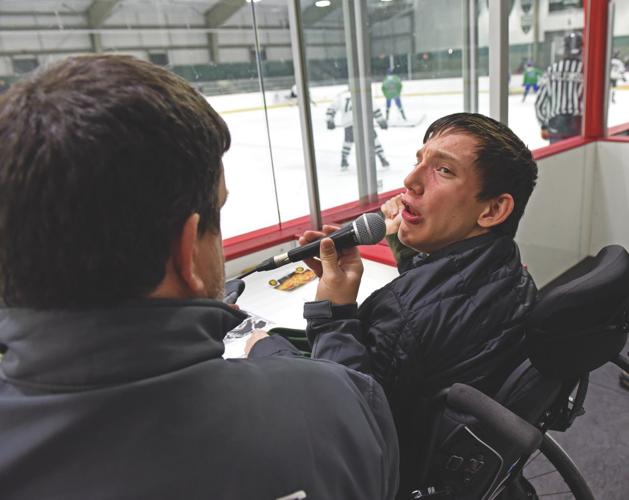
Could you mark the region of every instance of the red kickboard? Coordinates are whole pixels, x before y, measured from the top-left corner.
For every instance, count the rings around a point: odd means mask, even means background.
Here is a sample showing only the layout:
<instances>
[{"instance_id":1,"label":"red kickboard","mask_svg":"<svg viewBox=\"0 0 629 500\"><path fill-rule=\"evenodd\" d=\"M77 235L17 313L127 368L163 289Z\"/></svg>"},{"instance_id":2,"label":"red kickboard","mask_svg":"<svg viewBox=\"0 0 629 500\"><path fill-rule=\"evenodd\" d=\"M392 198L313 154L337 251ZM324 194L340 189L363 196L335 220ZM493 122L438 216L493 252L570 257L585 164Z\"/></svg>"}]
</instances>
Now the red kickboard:
<instances>
[{"instance_id":1,"label":"red kickboard","mask_svg":"<svg viewBox=\"0 0 629 500\"><path fill-rule=\"evenodd\" d=\"M397 266L397 264L390 248L385 241L374 245L364 245L358 247L361 255L363 258L395 267Z\"/></svg>"}]
</instances>

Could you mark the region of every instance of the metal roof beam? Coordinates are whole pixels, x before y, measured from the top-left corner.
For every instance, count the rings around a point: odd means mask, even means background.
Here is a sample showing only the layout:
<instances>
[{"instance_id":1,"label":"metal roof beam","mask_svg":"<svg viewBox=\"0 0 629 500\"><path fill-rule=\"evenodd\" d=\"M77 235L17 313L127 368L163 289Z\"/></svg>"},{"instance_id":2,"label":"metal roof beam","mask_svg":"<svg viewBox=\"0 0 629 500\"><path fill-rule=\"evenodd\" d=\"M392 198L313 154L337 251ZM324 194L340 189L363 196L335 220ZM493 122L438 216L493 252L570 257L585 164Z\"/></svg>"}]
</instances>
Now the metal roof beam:
<instances>
[{"instance_id":1,"label":"metal roof beam","mask_svg":"<svg viewBox=\"0 0 629 500\"><path fill-rule=\"evenodd\" d=\"M0 17L18 17L31 16L54 17L58 17L59 15L68 16L82 17L86 16L81 12L71 11L62 10L64 11L53 12L49 11L0 11Z\"/></svg>"},{"instance_id":2,"label":"metal roof beam","mask_svg":"<svg viewBox=\"0 0 629 500\"><path fill-rule=\"evenodd\" d=\"M220 1L215 5L204 12L204 17L206 21L206 25L209 27L219 27L224 23L246 4L246 0L233 0L235 1L226 2Z\"/></svg>"},{"instance_id":3,"label":"metal roof beam","mask_svg":"<svg viewBox=\"0 0 629 500\"><path fill-rule=\"evenodd\" d=\"M90 27L95 28L101 27L110 15L120 0L94 0L87 10L87 17Z\"/></svg>"}]
</instances>

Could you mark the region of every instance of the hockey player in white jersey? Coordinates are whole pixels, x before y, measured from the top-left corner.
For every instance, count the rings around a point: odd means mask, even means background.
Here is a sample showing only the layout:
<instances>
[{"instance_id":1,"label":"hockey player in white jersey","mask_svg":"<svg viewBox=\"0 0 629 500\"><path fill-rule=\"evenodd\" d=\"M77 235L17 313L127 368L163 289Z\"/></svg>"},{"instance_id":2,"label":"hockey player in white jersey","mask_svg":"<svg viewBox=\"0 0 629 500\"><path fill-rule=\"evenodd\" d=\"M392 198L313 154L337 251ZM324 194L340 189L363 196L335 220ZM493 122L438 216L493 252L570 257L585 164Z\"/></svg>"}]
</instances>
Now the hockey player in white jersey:
<instances>
[{"instance_id":1,"label":"hockey player in white jersey","mask_svg":"<svg viewBox=\"0 0 629 500\"><path fill-rule=\"evenodd\" d=\"M353 121L351 95L350 91L343 91L327 109L326 113L327 129L333 130L337 125L345 129L344 143L342 148L341 167L342 171L349 167L348 158L354 140L353 131ZM385 157L383 148L378 138L374 127L373 131L374 149L376 154L381 163L382 167L388 167L389 163ZM379 108L374 107L373 115L374 119L383 130L388 128L387 122Z\"/></svg>"},{"instance_id":2,"label":"hockey player in white jersey","mask_svg":"<svg viewBox=\"0 0 629 500\"><path fill-rule=\"evenodd\" d=\"M612 103L615 103L615 89L617 85L618 80L626 80L625 72L626 70L625 66L623 62L620 58L620 51L615 51L610 62L610 76L611 98Z\"/></svg>"}]
</instances>

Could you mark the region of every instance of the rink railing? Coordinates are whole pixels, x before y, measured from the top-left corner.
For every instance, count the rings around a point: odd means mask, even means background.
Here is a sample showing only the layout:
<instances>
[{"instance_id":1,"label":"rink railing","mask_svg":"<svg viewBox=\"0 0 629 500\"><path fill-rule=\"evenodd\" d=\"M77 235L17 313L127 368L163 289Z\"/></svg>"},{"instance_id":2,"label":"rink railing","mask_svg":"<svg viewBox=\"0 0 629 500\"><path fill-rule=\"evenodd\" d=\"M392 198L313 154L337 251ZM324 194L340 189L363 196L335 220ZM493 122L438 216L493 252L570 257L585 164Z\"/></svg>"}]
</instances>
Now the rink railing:
<instances>
[{"instance_id":1,"label":"rink railing","mask_svg":"<svg viewBox=\"0 0 629 500\"><path fill-rule=\"evenodd\" d=\"M629 123L625 123L613 127L609 127L607 136L603 140L614 142L629 142Z\"/></svg>"}]
</instances>

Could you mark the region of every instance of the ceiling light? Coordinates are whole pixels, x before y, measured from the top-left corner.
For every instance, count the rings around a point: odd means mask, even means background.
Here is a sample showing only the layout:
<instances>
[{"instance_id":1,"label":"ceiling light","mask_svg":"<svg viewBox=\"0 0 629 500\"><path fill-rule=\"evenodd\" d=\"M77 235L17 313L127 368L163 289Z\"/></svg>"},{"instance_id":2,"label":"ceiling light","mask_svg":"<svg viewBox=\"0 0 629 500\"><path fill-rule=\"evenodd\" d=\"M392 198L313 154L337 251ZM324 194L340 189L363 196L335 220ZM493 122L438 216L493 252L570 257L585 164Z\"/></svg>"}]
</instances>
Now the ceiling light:
<instances>
[{"instance_id":1,"label":"ceiling light","mask_svg":"<svg viewBox=\"0 0 629 500\"><path fill-rule=\"evenodd\" d=\"M331 1L329 0L317 0L314 5L317 7L327 7L331 5Z\"/></svg>"}]
</instances>

